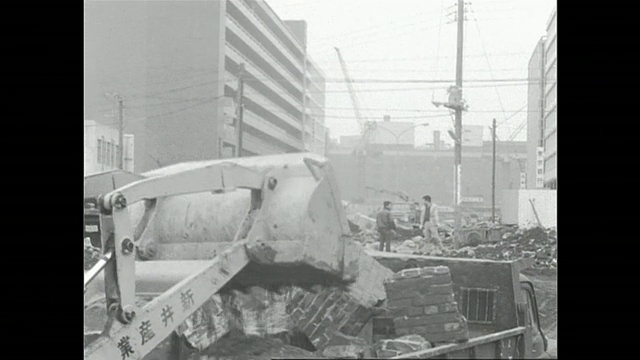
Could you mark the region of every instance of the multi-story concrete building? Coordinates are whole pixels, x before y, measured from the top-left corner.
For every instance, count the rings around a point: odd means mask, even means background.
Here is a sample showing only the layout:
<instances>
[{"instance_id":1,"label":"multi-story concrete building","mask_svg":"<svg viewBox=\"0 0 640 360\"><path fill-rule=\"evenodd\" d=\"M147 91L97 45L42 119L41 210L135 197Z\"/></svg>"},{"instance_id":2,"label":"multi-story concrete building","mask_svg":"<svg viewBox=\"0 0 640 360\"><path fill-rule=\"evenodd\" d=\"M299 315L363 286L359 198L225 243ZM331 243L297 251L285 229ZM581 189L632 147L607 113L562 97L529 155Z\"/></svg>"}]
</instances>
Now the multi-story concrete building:
<instances>
[{"instance_id":1,"label":"multi-story concrete building","mask_svg":"<svg viewBox=\"0 0 640 360\"><path fill-rule=\"evenodd\" d=\"M545 48L545 57L544 64L545 72L544 76L545 80L544 105L545 110L544 119L544 183L546 188L557 189L557 39L557 9L554 8L547 25L547 38Z\"/></svg>"},{"instance_id":2,"label":"multi-story concrete building","mask_svg":"<svg viewBox=\"0 0 640 360\"><path fill-rule=\"evenodd\" d=\"M90 120L84 120L84 153L85 159L84 172L85 176L97 173L118 169L119 167L119 158L121 153L121 149L119 145L119 132L115 127L103 125ZM133 171L134 165L134 136L130 134L124 134L124 147L125 151L123 161L123 169L129 171Z\"/></svg>"},{"instance_id":3,"label":"multi-story concrete building","mask_svg":"<svg viewBox=\"0 0 640 360\"><path fill-rule=\"evenodd\" d=\"M365 186L377 189L402 190L415 199L418 199L425 194L431 194L435 202L442 205L451 205L453 201L454 152L450 149L408 149L401 145L394 149L387 145L371 144L367 157ZM492 142L488 141L479 147L467 147L463 153L462 197L463 205L491 207L492 171ZM521 175L526 167L526 142L498 142L497 147L496 176L496 201L499 206L501 191L507 189L520 189ZM357 199L359 192L357 178L357 158L353 154L353 148L341 146L330 149L328 156L336 173L341 193L345 200ZM367 199L374 201L380 200L378 194L367 192Z\"/></svg>"},{"instance_id":4,"label":"multi-story concrete building","mask_svg":"<svg viewBox=\"0 0 640 360\"><path fill-rule=\"evenodd\" d=\"M306 23L302 21L283 22L264 0L182 1L85 1L85 117L108 123L115 109L112 93L124 97L125 131L136 136L136 171L143 171L177 162L225 157L234 155L238 136L234 120L227 115L235 113L234 107L240 66L244 65L242 155L267 154L306 151L323 152L326 137L324 123L324 75L306 53Z\"/></svg>"},{"instance_id":5,"label":"multi-story concrete building","mask_svg":"<svg viewBox=\"0 0 640 360\"><path fill-rule=\"evenodd\" d=\"M546 37L542 37L536 46L530 59L528 69L528 94L527 117L527 157L530 161L527 162L526 188L531 189L542 188L544 185L544 158L543 154L544 140L544 103L545 85L544 78L545 68L544 64L545 56L545 43Z\"/></svg>"}]
</instances>

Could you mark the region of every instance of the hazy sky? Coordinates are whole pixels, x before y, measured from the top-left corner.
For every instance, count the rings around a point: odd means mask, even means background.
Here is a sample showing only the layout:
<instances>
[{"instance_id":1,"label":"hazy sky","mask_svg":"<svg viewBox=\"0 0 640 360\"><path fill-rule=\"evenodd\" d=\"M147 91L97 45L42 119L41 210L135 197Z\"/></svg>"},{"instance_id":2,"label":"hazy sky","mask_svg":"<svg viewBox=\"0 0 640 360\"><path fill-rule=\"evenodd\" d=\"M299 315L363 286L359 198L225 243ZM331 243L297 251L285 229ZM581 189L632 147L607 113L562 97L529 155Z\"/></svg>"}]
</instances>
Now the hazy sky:
<instances>
[{"instance_id":1,"label":"hazy sky","mask_svg":"<svg viewBox=\"0 0 640 360\"><path fill-rule=\"evenodd\" d=\"M308 25L308 48L311 56L327 77L326 96L326 124L330 129L332 137L357 134L359 130L349 95L334 47L339 47L353 79L451 80L455 80L456 25L453 21L456 8L454 0L266 0L273 10L284 20L306 20ZM498 139L507 140L526 119L527 88L525 80L499 83L473 82L482 79L526 79L529 59L537 42L545 33L546 25L556 0L474 0L467 2L467 20L465 24L463 92L470 109L463 116L463 124L485 125L484 138L490 140L489 126L494 117L498 123ZM393 120L419 123L428 122L430 127L416 129L416 143L420 145L432 141L432 130L441 130L444 140L451 142L445 132L453 127L453 120L449 114L431 104L432 100L445 100L448 83L365 83L355 85L361 105L363 116L381 120L386 113ZM526 140L526 124L514 139Z\"/></svg>"}]
</instances>

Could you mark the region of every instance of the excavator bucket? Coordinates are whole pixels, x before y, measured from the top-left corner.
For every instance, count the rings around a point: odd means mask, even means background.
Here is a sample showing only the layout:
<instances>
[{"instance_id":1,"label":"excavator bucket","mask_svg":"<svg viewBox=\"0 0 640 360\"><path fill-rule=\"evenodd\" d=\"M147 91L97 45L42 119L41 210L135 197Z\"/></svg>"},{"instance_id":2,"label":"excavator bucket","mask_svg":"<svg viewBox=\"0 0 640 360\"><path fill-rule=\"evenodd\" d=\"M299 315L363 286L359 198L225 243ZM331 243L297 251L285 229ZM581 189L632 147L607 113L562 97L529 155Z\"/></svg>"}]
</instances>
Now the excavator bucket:
<instances>
[{"instance_id":1,"label":"excavator bucket","mask_svg":"<svg viewBox=\"0 0 640 360\"><path fill-rule=\"evenodd\" d=\"M184 163L152 171L142 175L148 178L161 177L206 167L227 165L232 169L248 169L251 175L271 181L274 188L263 194L262 204L253 221L254 240L258 240L277 251L272 263L283 265L307 265L314 269L341 277L343 273L342 264L344 249L343 237L350 234L340 195L329 166L323 158L310 154L292 154L200 162ZM143 260L200 260L211 259L228 247L243 224L251 206L252 198L251 189L228 189L164 197L156 200L132 204L129 209L132 222L136 227L139 255Z\"/></svg>"}]
</instances>

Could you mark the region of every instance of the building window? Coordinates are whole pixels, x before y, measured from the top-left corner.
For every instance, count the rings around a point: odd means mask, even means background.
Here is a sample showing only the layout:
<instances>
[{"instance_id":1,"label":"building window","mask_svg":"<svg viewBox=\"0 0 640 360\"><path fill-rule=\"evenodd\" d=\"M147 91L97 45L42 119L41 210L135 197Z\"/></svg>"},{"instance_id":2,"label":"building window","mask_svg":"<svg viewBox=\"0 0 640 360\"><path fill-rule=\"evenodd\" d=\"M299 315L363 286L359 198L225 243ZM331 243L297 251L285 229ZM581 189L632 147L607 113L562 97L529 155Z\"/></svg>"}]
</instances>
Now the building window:
<instances>
[{"instance_id":1,"label":"building window","mask_svg":"<svg viewBox=\"0 0 640 360\"><path fill-rule=\"evenodd\" d=\"M102 153L101 162L103 165L107 164L107 143L104 138L103 136L102 138Z\"/></svg>"},{"instance_id":2,"label":"building window","mask_svg":"<svg viewBox=\"0 0 640 360\"><path fill-rule=\"evenodd\" d=\"M106 165L110 167L111 165L111 143L109 142L106 143L106 148L105 161Z\"/></svg>"},{"instance_id":3,"label":"building window","mask_svg":"<svg viewBox=\"0 0 640 360\"><path fill-rule=\"evenodd\" d=\"M114 145L113 142L109 142L109 163L110 167L113 167L114 149Z\"/></svg>"},{"instance_id":4,"label":"building window","mask_svg":"<svg viewBox=\"0 0 640 360\"><path fill-rule=\"evenodd\" d=\"M117 153L117 145L114 143L112 143L112 167L116 165Z\"/></svg>"},{"instance_id":5,"label":"building window","mask_svg":"<svg viewBox=\"0 0 640 360\"><path fill-rule=\"evenodd\" d=\"M542 169L538 169L537 172L540 176L542 173Z\"/></svg>"},{"instance_id":6,"label":"building window","mask_svg":"<svg viewBox=\"0 0 640 360\"><path fill-rule=\"evenodd\" d=\"M102 163L102 141L103 140L99 139L97 141L97 163L100 164Z\"/></svg>"}]
</instances>

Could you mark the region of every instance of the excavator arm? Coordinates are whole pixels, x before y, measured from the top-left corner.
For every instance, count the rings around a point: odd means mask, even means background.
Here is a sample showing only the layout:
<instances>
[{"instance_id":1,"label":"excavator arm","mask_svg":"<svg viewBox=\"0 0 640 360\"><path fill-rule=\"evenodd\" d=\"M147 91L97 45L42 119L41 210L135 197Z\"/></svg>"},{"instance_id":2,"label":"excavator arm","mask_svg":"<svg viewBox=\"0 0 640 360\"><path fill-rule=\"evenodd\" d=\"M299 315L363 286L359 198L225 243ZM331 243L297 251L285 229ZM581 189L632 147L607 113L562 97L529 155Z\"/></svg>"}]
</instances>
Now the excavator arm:
<instances>
[{"instance_id":1,"label":"excavator arm","mask_svg":"<svg viewBox=\"0 0 640 360\"><path fill-rule=\"evenodd\" d=\"M146 305L138 312L133 313L129 323L124 323L112 320L110 328L85 349L85 359L90 360L117 359L141 359L151 351L192 314L208 300L249 263L249 259L243 242L238 242L218 256L203 270L188 277Z\"/></svg>"},{"instance_id":2,"label":"excavator arm","mask_svg":"<svg viewBox=\"0 0 640 360\"><path fill-rule=\"evenodd\" d=\"M85 292L93 278L104 280L108 317L100 336L85 346L85 358L91 360L116 359L142 359L154 349L210 298L217 293L251 262L260 266L302 266L311 278L319 271L348 282L355 278L353 259L345 259L345 241L343 237L349 230L332 170L327 161L310 154L290 154L194 164L185 164L128 184L99 198L100 211L106 216L101 216L103 259L85 275ZM145 215L139 220L133 221L130 215L136 213L132 205L141 201L161 200L164 205L184 195L239 189L251 189L251 195L249 208L225 251L216 255L200 270L183 279L141 308L136 307L136 281L135 264L136 248L143 239L137 229L146 223ZM169 227L162 236L181 236ZM103 270L104 277L95 276ZM208 211L206 216L217 216ZM150 208L144 211L156 211Z\"/></svg>"},{"instance_id":3,"label":"excavator arm","mask_svg":"<svg viewBox=\"0 0 640 360\"><path fill-rule=\"evenodd\" d=\"M248 264L249 260L244 241L260 208L263 188L274 189L278 182L273 178L267 178L264 174L232 163L219 163L169 175L144 179L127 185L100 198L100 208L103 213L112 215L113 237L103 236L104 259L88 272L92 275L85 278L85 288L100 270L105 270L105 288L109 317L107 324L101 336L85 348L85 359L141 359L163 340L180 324ZM252 205L235 237L236 242L219 256L215 257L205 269L188 277L148 304L140 311L135 304L135 253L134 230L131 223L127 206L142 200L147 200L176 195L242 188L252 190Z\"/></svg>"}]
</instances>

